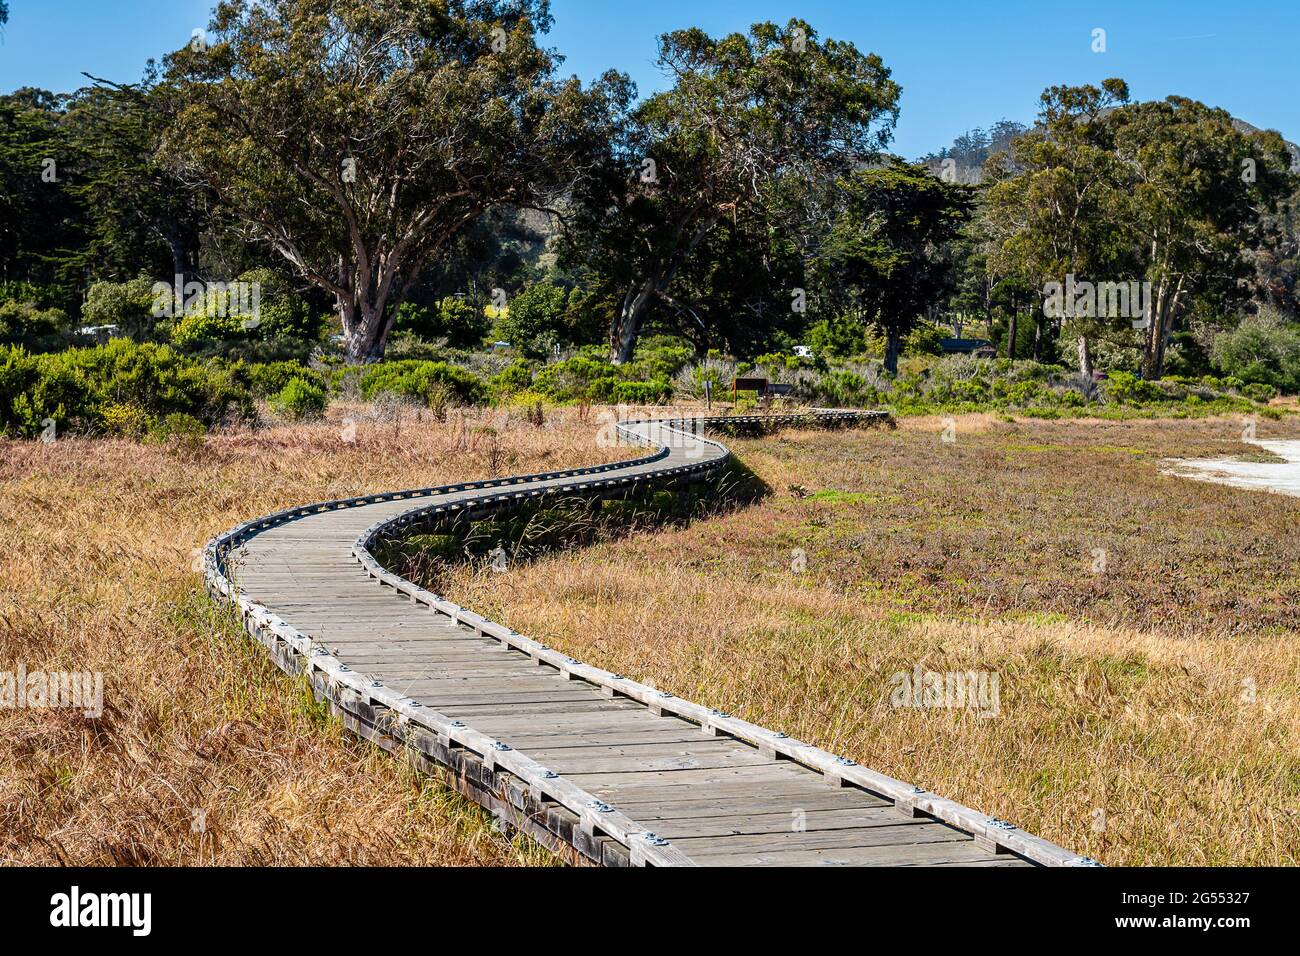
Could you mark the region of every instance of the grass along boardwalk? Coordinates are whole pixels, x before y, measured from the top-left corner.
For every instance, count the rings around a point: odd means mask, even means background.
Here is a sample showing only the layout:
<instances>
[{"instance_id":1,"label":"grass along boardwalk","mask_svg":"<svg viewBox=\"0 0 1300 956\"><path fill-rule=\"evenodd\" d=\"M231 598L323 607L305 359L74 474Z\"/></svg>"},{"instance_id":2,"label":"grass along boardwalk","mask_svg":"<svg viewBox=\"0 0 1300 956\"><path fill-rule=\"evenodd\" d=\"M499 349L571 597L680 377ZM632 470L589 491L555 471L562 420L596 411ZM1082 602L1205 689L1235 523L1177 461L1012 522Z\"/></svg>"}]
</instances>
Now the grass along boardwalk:
<instances>
[{"instance_id":1,"label":"grass along boardwalk","mask_svg":"<svg viewBox=\"0 0 1300 956\"><path fill-rule=\"evenodd\" d=\"M350 729L426 769L450 769L456 788L567 859L611 865L1091 865L1091 861L986 815L773 731L587 665L428 592L381 567L370 553L376 542L428 521L463 513L478 516L515 511L555 494L611 498L714 476L728 463L728 449L699 433L710 426L769 428L810 422L808 416L624 422L622 436L657 449L641 458L596 467L338 500L289 509L239 526L210 543L203 558L209 590L236 607L245 627L289 673L303 673ZM818 425L874 424L877 413L816 412Z\"/></svg>"}]
</instances>

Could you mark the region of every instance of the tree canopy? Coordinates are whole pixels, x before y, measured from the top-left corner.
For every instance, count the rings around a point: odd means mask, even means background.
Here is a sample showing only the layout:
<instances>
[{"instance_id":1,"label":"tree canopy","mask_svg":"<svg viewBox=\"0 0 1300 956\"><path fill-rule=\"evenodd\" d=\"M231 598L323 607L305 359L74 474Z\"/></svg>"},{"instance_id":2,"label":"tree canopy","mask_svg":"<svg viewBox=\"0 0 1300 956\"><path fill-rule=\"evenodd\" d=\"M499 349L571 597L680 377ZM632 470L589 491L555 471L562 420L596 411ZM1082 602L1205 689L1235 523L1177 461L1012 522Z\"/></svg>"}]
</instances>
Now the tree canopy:
<instances>
[{"instance_id":1,"label":"tree canopy","mask_svg":"<svg viewBox=\"0 0 1300 956\"><path fill-rule=\"evenodd\" d=\"M796 18L783 27L770 23L755 24L748 32L715 39L698 29L678 30L660 37L658 64L673 80L672 88L646 99L636 108L611 170L586 195L577 230L589 262L621 290L621 303L610 324L611 356L617 361L628 361L648 312L659 308L687 315L691 306L672 295L676 281L712 230L727 220L734 231L764 232L755 223L767 220L775 208L770 193L782 182L828 183L883 149L891 137L900 90L878 55L861 53L852 43L819 39L812 27Z\"/></svg>"},{"instance_id":2,"label":"tree canopy","mask_svg":"<svg viewBox=\"0 0 1300 956\"><path fill-rule=\"evenodd\" d=\"M275 249L307 280L334 296L352 362L380 358L398 306L418 280L422 269L485 211L504 204L522 207L544 205L563 192L608 144L606 128L630 95L625 81L613 74L588 91L575 79L556 80L554 58L536 42L551 21L545 0L271 0L225 0L217 8L208 35L168 58L169 77L180 84L186 101L169 130L164 147L180 175L209 186L243 223L249 237Z\"/></svg>"},{"instance_id":3,"label":"tree canopy","mask_svg":"<svg viewBox=\"0 0 1300 956\"><path fill-rule=\"evenodd\" d=\"M547 0L218 0L209 27L127 84L89 77L83 89L57 93L25 88L0 97L0 297L7 341L47 352L115 334L228 361L368 362L394 356L496 368L502 357L465 354L506 338L527 364L575 350L611 375L634 376L659 345L747 363L808 344L832 357L897 364L900 350L937 351L943 325L967 339L978 329L1004 356L1052 363L1077 350L1079 368L1203 377L1244 357L1257 340L1277 344L1244 365L1260 387L1291 380L1278 356L1291 355L1288 323L1300 322L1300 149L1185 96L1134 104L1123 80L1045 89L1032 126L1006 120L968 130L914 165L888 153L902 93L881 57L819 33L799 18L718 36L688 27L657 38L665 89L643 98L615 71L588 85L562 75L562 59L543 42L552 20ZM219 292L194 296L200 316L159 315L151 287L175 278ZM264 287L260 328L221 311L222 288L246 280ZM1217 349L1214 341L1266 307L1277 320ZM1078 300L1048 290L1074 282L1089 291Z\"/></svg>"},{"instance_id":4,"label":"tree canopy","mask_svg":"<svg viewBox=\"0 0 1300 956\"><path fill-rule=\"evenodd\" d=\"M841 209L819 253L818 265L824 277L822 286L884 330L886 341L884 364L887 371L896 372L902 338L914 328L928 305L938 299L948 278L948 264L936 253L940 245L956 237L970 215L973 203L970 187L947 183L931 175L925 167L895 160L886 165L858 170L839 183Z\"/></svg>"}]
</instances>

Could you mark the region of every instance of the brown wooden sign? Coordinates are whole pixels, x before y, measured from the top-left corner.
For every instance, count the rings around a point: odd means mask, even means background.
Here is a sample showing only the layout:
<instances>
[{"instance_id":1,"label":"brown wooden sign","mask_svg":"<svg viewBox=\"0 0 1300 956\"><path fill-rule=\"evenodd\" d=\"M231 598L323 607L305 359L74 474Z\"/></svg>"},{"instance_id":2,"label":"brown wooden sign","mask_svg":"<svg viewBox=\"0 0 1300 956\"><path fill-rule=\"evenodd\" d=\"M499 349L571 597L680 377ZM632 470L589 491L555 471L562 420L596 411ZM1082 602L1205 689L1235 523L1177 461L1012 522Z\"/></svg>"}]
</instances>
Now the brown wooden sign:
<instances>
[{"instance_id":1,"label":"brown wooden sign","mask_svg":"<svg viewBox=\"0 0 1300 956\"><path fill-rule=\"evenodd\" d=\"M736 377L733 382L733 403L739 391L757 391L758 397L762 398L766 396L768 388L768 380L765 378L754 378Z\"/></svg>"}]
</instances>

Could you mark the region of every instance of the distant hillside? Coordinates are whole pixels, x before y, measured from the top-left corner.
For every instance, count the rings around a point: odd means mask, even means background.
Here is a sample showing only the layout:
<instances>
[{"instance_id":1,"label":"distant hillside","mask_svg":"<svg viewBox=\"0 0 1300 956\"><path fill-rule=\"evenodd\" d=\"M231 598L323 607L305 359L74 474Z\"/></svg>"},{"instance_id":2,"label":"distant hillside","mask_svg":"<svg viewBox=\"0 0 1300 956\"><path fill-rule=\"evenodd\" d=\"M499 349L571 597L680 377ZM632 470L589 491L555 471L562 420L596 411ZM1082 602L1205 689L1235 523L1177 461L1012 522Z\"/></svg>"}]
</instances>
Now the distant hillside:
<instances>
[{"instance_id":1,"label":"distant hillside","mask_svg":"<svg viewBox=\"0 0 1300 956\"><path fill-rule=\"evenodd\" d=\"M989 155L1007 148L1012 140L1030 128L1022 124L1004 119L987 128L974 128L958 136L951 146L919 158L918 162L925 163L935 175L942 175L946 165L953 170L955 181L970 184L979 183L982 178L982 165ZM1300 172L1300 146L1290 141L1284 141L1291 155L1293 171ZM1246 134L1259 133L1260 129L1245 121L1233 118L1233 127Z\"/></svg>"},{"instance_id":2,"label":"distant hillside","mask_svg":"<svg viewBox=\"0 0 1300 956\"><path fill-rule=\"evenodd\" d=\"M1014 138L1028 130L1028 126L1004 118L985 128L973 128L958 136L950 146L922 157L917 161L925 164L937 175L941 175L945 168L951 168L957 182L969 184L978 183L982 178L981 167L989 155L1007 149Z\"/></svg>"},{"instance_id":3,"label":"distant hillside","mask_svg":"<svg viewBox=\"0 0 1300 956\"><path fill-rule=\"evenodd\" d=\"M1285 144L1292 157L1291 169L1300 173L1300 146L1288 140L1283 139ZM1232 121L1235 128L1239 131L1248 134L1252 134L1262 132L1262 130L1249 123L1234 117Z\"/></svg>"}]
</instances>

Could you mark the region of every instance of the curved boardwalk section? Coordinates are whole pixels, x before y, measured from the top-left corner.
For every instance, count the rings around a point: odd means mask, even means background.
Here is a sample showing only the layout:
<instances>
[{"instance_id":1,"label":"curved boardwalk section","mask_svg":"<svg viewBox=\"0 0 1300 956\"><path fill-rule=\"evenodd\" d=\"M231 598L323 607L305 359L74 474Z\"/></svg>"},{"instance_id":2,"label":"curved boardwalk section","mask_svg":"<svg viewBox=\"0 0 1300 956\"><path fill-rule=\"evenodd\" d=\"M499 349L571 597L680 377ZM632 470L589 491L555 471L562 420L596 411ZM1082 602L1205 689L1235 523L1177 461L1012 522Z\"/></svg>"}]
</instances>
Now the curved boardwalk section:
<instances>
[{"instance_id":1,"label":"curved boardwalk section","mask_svg":"<svg viewBox=\"0 0 1300 956\"><path fill-rule=\"evenodd\" d=\"M428 770L442 768L457 789L568 859L610 865L789 864L989 866L1086 865L1092 862L1000 821L775 732L577 661L391 574L371 557L374 542L461 515L476 517L533 507L546 496L616 497L717 475L730 457L726 447L699 434L704 428L866 424L881 419L880 413L820 412L807 416L621 422L622 436L655 449L644 457L594 468L414 490L309 505L260 518L213 539L204 558L209 592L233 604L249 633L263 643L284 670L305 675L350 729Z\"/></svg>"}]
</instances>

